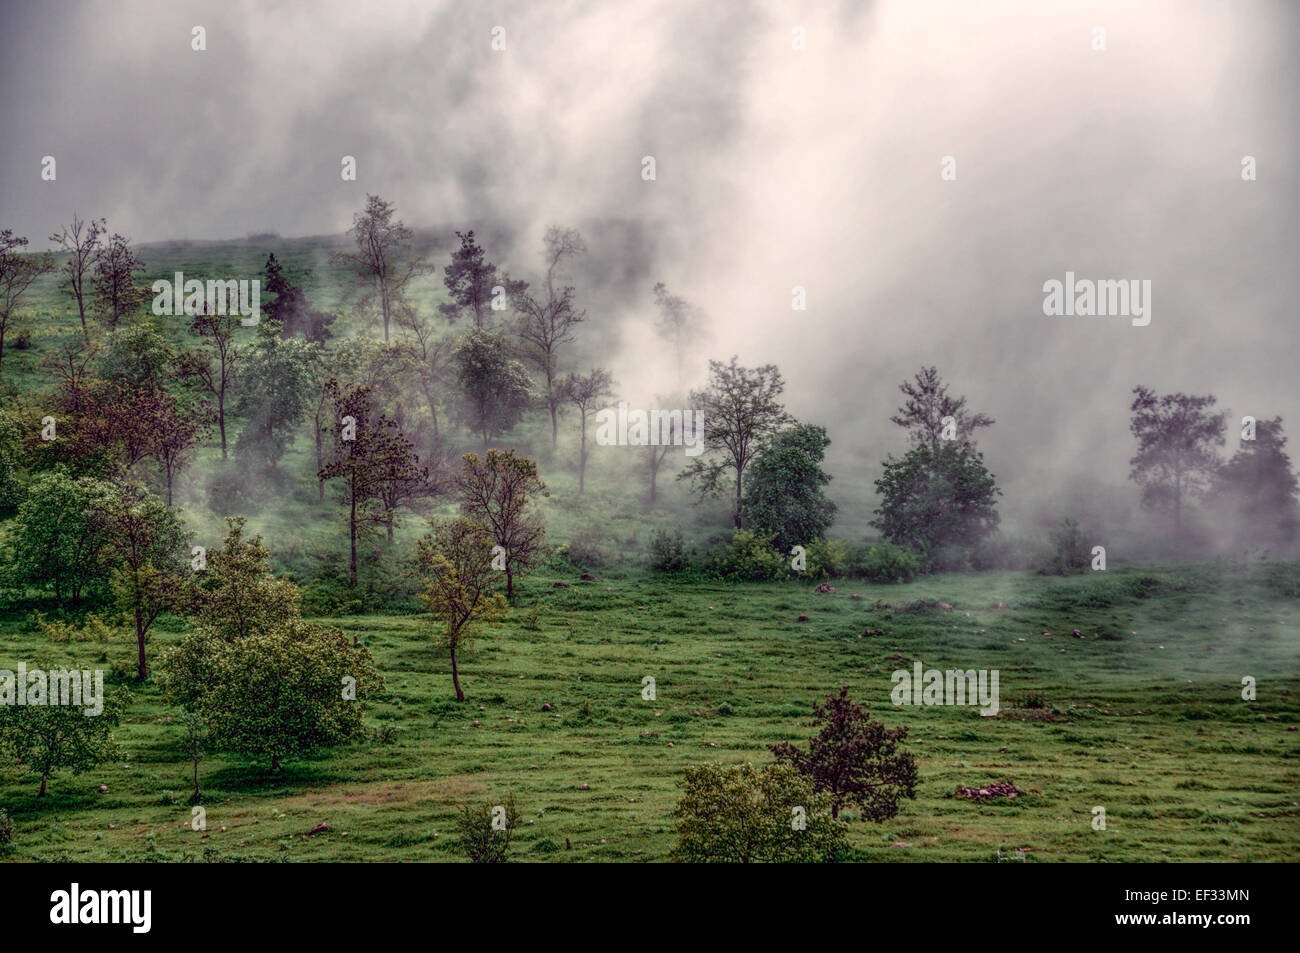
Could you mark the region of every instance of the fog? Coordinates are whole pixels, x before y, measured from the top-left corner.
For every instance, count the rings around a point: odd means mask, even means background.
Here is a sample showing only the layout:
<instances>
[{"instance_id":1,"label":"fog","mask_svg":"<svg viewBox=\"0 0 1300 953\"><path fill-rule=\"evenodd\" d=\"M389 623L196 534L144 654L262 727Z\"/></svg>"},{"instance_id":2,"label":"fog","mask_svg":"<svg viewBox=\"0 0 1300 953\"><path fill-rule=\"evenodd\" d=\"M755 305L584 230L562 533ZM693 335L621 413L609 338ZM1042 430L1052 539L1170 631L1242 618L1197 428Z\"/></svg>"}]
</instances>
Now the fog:
<instances>
[{"instance_id":1,"label":"fog","mask_svg":"<svg viewBox=\"0 0 1300 953\"><path fill-rule=\"evenodd\" d=\"M887 3L310 3L57 3L5 8L0 20L0 81L5 91L0 149L0 225L43 242L75 210L139 241L343 233L370 191L391 201L414 228L505 227L510 244L488 252L513 272L528 275L544 228L554 222L581 228L592 253L572 274L623 397L644 405L671 388L671 354L654 335L652 285L661 280L707 313L709 334L692 348L690 378L701 381L708 358L780 365L791 412L828 428L842 526L862 529L879 459L906 446L888 419L899 403L897 384L924 364L936 364L955 390L998 422L980 438L987 462L1005 489L1004 518L1028 520L1041 509L1105 507L1111 523L1125 522L1138 494L1128 481L1128 395L1134 385L1216 395L1222 408L1300 428L1300 402L1292 375L1298 345L1300 9L1284 3ZM1127 317L1044 316L1044 281L1079 278L1151 280L1151 324L1135 328ZM357 182L341 181L342 156L357 157ZM57 181L40 179L44 155L57 158ZM191 50L193 26L206 28L206 51ZM1242 157L1255 157L1257 180L1242 181ZM807 311L791 310L793 287L806 289ZM656 158L656 180L641 178L645 155ZM493 27L504 26L505 50L491 49ZM955 160L955 180L940 177L944 156Z\"/></svg>"}]
</instances>

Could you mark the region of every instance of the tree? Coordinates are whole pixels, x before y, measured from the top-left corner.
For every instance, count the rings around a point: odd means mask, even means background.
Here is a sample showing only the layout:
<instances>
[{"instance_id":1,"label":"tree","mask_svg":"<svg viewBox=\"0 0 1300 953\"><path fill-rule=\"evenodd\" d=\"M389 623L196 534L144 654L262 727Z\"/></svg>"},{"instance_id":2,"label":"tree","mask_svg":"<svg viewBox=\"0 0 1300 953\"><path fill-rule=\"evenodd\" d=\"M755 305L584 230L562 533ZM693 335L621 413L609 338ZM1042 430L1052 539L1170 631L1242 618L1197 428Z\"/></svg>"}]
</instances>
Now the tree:
<instances>
[{"instance_id":1,"label":"tree","mask_svg":"<svg viewBox=\"0 0 1300 953\"><path fill-rule=\"evenodd\" d=\"M282 760L348 742L362 735L362 709L357 699L366 691L378 690L383 684L365 647L354 647L341 630L294 620L274 629L221 644L211 665L210 688L198 691L198 711L208 726L212 744L223 749L270 759L271 771L279 770Z\"/></svg>"},{"instance_id":2,"label":"tree","mask_svg":"<svg viewBox=\"0 0 1300 953\"><path fill-rule=\"evenodd\" d=\"M432 532L418 542L417 567L426 584L420 596L428 611L442 625L438 648L448 650L457 702L466 698L459 682L457 652L465 647L469 636L483 623L495 621L506 609L506 600L495 590L497 570L492 568L493 540L487 527L462 516L444 523L431 523Z\"/></svg>"},{"instance_id":3,"label":"tree","mask_svg":"<svg viewBox=\"0 0 1300 953\"><path fill-rule=\"evenodd\" d=\"M573 340L574 328L585 320L586 312L578 310L574 304L574 287L565 285L557 294L553 280L567 260L586 253L586 246L577 230L551 226L544 237L544 258L546 265L546 299L541 301L521 288L512 297L513 304L520 317L516 331L524 343L524 352L541 373L545 386L544 399L549 410L552 424L552 448L558 445L558 410L565 400L563 389L559 386L558 367L558 352L562 345Z\"/></svg>"},{"instance_id":4,"label":"tree","mask_svg":"<svg viewBox=\"0 0 1300 953\"><path fill-rule=\"evenodd\" d=\"M432 492L428 468L421 466L411 443L392 420L383 415L373 416L369 388L359 387L344 393L335 381L330 381L333 402L335 409L335 456L318 472L323 479L342 479L344 502L349 506L350 584L355 586L357 579L357 545L360 532L366 524L384 524L391 542L396 508L407 501Z\"/></svg>"},{"instance_id":5,"label":"tree","mask_svg":"<svg viewBox=\"0 0 1300 953\"><path fill-rule=\"evenodd\" d=\"M328 326L336 320L335 315L313 309L307 304L303 290L294 284L284 275L282 267L272 252L268 258L265 268L265 290L275 296L262 308L268 320L279 325L281 337L288 338L301 334L307 341L322 344L333 335Z\"/></svg>"},{"instance_id":6,"label":"tree","mask_svg":"<svg viewBox=\"0 0 1300 953\"><path fill-rule=\"evenodd\" d=\"M122 319L136 310L150 295L150 289L134 286L133 274L145 271L145 265L134 252L127 238L115 233L103 247L95 263L92 282L95 293L94 310L101 321L111 330L116 329Z\"/></svg>"},{"instance_id":7,"label":"tree","mask_svg":"<svg viewBox=\"0 0 1300 953\"><path fill-rule=\"evenodd\" d=\"M735 528L743 528L742 490L745 470L779 429L793 421L778 398L784 390L784 381L775 364L751 369L738 366L734 355L729 365L710 360L709 386L703 391L691 391L690 400L696 409L703 412L705 424L704 445L706 454L718 455L707 459L703 456L695 459L678 478L690 480L698 492L706 496L721 492L728 473L734 474L734 498L733 519Z\"/></svg>"},{"instance_id":8,"label":"tree","mask_svg":"<svg viewBox=\"0 0 1300 953\"><path fill-rule=\"evenodd\" d=\"M223 460L227 459L226 412L226 396L235 380L242 352L234 345L234 330L238 326L236 314L199 314L192 317L190 331L202 339L211 353L206 355L201 350L186 351L180 358L180 371L182 375L198 381L214 398Z\"/></svg>"},{"instance_id":9,"label":"tree","mask_svg":"<svg viewBox=\"0 0 1300 953\"><path fill-rule=\"evenodd\" d=\"M49 240L61 248L69 256L60 269L65 276L61 286L73 296L77 304L85 341L89 342L89 332L86 317L86 305L90 290L86 284L88 277L92 276L103 250L101 238L107 230L104 218L84 221L74 215L72 224L51 235Z\"/></svg>"},{"instance_id":10,"label":"tree","mask_svg":"<svg viewBox=\"0 0 1300 953\"><path fill-rule=\"evenodd\" d=\"M444 284L452 301L440 307L441 312L453 322L462 312L471 311L476 329L486 329L495 287L501 287L505 297L521 293L527 288L527 282L511 280L504 272L498 275L497 266L486 260L484 249L476 242L474 230L465 233L455 232L460 245L451 255L451 263L444 267Z\"/></svg>"},{"instance_id":11,"label":"tree","mask_svg":"<svg viewBox=\"0 0 1300 953\"><path fill-rule=\"evenodd\" d=\"M790 764L812 781L814 791L830 793L832 817L838 818L840 810L847 805L859 805L865 817L878 822L896 816L901 797L914 798L917 775L914 756L897 750L908 734L908 728L887 729L882 723L871 720L867 712L848 697L848 687L843 685L838 696L829 694L824 705L814 702L814 725L820 725L820 731L810 739L806 751L787 742L768 746L779 763Z\"/></svg>"},{"instance_id":12,"label":"tree","mask_svg":"<svg viewBox=\"0 0 1300 953\"><path fill-rule=\"evenodd\" d=\"M0 705L0 744L40 777L39 797L46 796L49 776L64 767L77 775L114 756L118 750L111 732L129 698L126 693L104 692L102 713L88 716L80 706L58 704Z\"/></svg>"},{"instance_id":13,"label":"tree","mask_svg":"<svg viewBox=\"0 0 1300 953\"><path fill-rule=\"evenodd\" d=\"M685 768L684 793L674 811L679 842L672 852L673 860L695 863L832 862L846 842L845 823L831 816L831 796L814 791L812 782L788 764L771 764L759 770L747 763L728 767L716 762Z\"/></svg>"},{"instance_id":14,"label":"tree","mask_svg":"<svg viewBox=\"0 0 1300 953\"><path fill-rule=\"evenodd\" d=\"M1239 449L1216 473L1210 491L1213 503L1232 520L1237 540L1288 547L1295 541L1300 520L1297 515L1297 479L1285 447L1287 439L1283 432L1281 416L1256 422L1254 440L1242 440Z\"/></svg>"},{"instance_id":15,"label":"tree","mask_svg":"<svg viewBox=\"0 0 1300 953\"><path fill-rule=\"evenodd\" d=\"M579 494L585 493L585 471L588 459L587 442L587 421L589 413L603 400L613 396L613 379L607 370L596 368L585 376L573 374L566 375L561 385L561 394L579 410L580 449L579 454ZM661 448L651 447L655 451Z\"/></svg>"},{"instance_id":16,"label":"tree","mask_svg":"<svg viewBox=\"0 0 1300 953\"><path fill-rule=\"evenodd\" d=\"M458 387L458 398L452 409L456 420L473 433L481 435L485 450L490 439L503 433L517 423L533 399L532 384L523 366L511 357L507 341L502 336L475 328L469 331L461 340L452 356Z\"/></svg>"},{"instance_id":17,"label":"tree","mask_svg":"<svg viewBox=\"0 0 1300 953\"><path fill-rule=\"evenodd\" d=\"M133 620L137 643L137 678L142 681L147 677L146 654L146 636L157 616L182 604L184 593L180 555L188 540L188 535L174 512L157 497L137 485L117 487L102 511L105 556L112 569L111 582L118 604Z\"/></svg>"},{"instance_id":18,"label":"tree","mask_svg":"<svg viewBox=\"0 0 1300 953\"><path fill-rule=\"evenodd\" d=\"M882 476L874 483L881 502L871 523L890 541L922 553L932 566L944 547L972 547L997 527L996 496L1000 494L993 475L985 468L981 454L960 444L945 442L938 445L919 443L897 461L891 457L884 463Z\"/></svg>"},{"instance_id":19,"label":"tree","mask_svg":"<svg viewBox=\"0 0 1300 953\"><path fill-rule=\"evenodd\" d=\"M827 498L823 489L832 478L821 469L826 447L830 444L826 429L819 426L798 424L776 434L771 443L755 460L742 504L747 527L772 536L777 549L786 553L795 545L807 545L812 541L822 539L833 522L836 506Z\"/></svg>"},{"instance_id":20,"label":"tree","mask_svg":"<svg viewBox=\"0 0 1300 953\"><path fill-rule=\"evenodd\" d=\"M1210 411L1216 401L1214 395L1194 396L1180 393L1158 396L1150 389L1140 385L1133 389L1130 430L1138 442L1137 452L1131 459L1131 478L1141 487L1143 507L1172 511L1175 539L1182 537L1182 514L1186 501L1203 493L1208 487L1220 463L1215 447L1224 445L1224 414Z\"/></svg>"},{"instance_id":21,"label":"tree","mask_svg":"<svg viewBox=\"0 0 1300 953\"><path fill-rule=\"evenodd\" d=\"M29 243L27 238L15 236L10 229L0 230L0 368L3 364L5 335L16 313L19 302L30 286L37 278L53 269L54 263L51 255L31 255L21 252Z\"/></svg>"},{"instance_id":22,"label":"tree","mask_svg":"<svg viewBox=\"0 0 1300 953\"><path fill-rule=\"evenodd\" d=\"M521 818L512 793L508 793L502 804L496 805L489 803L464 805L457 817L456 824L461 849L472 863L504 863L507 859L511 837Z\"/></svg>"},{"instance_id":23,"label":"tree","mask_svg":"<svg viewBox=\"0 0 1300 953\"><path fill-rule=\"evenodd\" d=\"M653 292L659 315L656 321L656 329L669 340L674 352L676 372L676 388L682 387L686 348L691 338L699 332L703 322L703 317L698 309L683 298L669 293L665 284L659 281L654 287Z\"/></svg>"},{"instance_id":24,"label":"tree","mask_svg":"<svg viewBox=\"0 0 1300 953\"><path fill-rule=\"evenodd\" d=\"M354 253L336 252L330 256L330 262L353 265L359 280L366 288L359 304L364 308L377 304L382 318L385 342L389 340L391 319L401 300L405 286L413 277L424 272L428 267L423 261L409 256L413 233L399 220L394 220L395 206L376 195L368 195L365 211L355 214L351 231L358 250Z\"/></svg>"},{"instance_id":25,"label":"tree","mask_svg":"<svg viewBox=\"0 0 1300 953\"><path fill-rule=\"evenodd\" d=\"M60 605L66 597L74 606L79 604L85 591L99 589L106 580L107 570L101 557L107 538L100 517L115 493L114 485L92 477L75 478L62 469L40 472L31 481L24 499L19 505L10 537L12 544L9 572L11 583L51 589Z\"/></svg>"},{"instance_id":26,"label":"tree","mask_svg":"<svg viewBox=\"0 0 1300 953\"><path fill-rule=\"evenodd\" d=\"M166 487L166 506L172 506L174 481L189 461L190 453L203 435L209 431L210 419L206 414L197 419L185 412L171 395L158 390L152 403L148 422L151 439L150 453L159 462Z\"/></svg>"},{"instance_id":27,"label":"tree","mask_svg":"<svg viewBox=\"0 0 1300 953\"><path fill-rule=\"evenodd\" d=\"M185 731L184 753L192 761L194 789L189 801L192 805L202 803L202 794L200 789L199 766L204 756L207 737L206 727L201 716L195 712L186 711L182 715L181 722Z\"/></svg>"},{"instance_id":28,"label":"tree","mask_svg":"<svg viewBox=\"0 0 1300 953\"><path fill-rule=\"evenodd\" d=\"M236 452L247 458L251 457L263 459L272 472L277 471L279 460L292 444L296 426L308 411L311 370L318 345L302 340L281 338L275 324L265 321L258 326L256 339L243 364L239 389L236 394L235 409L248 420L236 443Z\"/></svg>"},{"instance_id":29,"label":"tree","mask_svg":"<svg viewBox=\"0 0 1300 953\"><path fill-rule=\"evenodd\" d=\"M137 388L155 388L163 386L170 374L175 359L170 346L154 323L143 322L118 328L109 335L106 347L99 351L95 363L98 377L115 383L125 383Z\"/></svg>"},{"instance_id":30,"label":"tree","mask_svg":"<svg viewBox=\"0 0 1300 953\"><path fill-rule=\"evenodd\" d=\"M299 588L290 581L277 578L270 569L268 552L259 534L244 540L245 517L226 517L227 534L220 549L208 555L206 568L196 595L198 617L204 630L221 641L230 641L280 629L299 618Z\"/></svg>"},{"instance_id":31,"label":"tree","mask_svg":"<svg viewBox=\"0 0 1300 953\"><path fill-rule=\"evenodd\" d=\"M914 443L937 447L944 438L945 418L951 416L955 434L952 441L972 449L976 443L974 434L977 429L990 426L996 421L981 413L970 414L966 409L966 397L949 397L946 386L935 366L921 368L912 381L905 381L898 387L908 399L895 416L890 418L892 422L905 429Z\"/></svg>"},{"instance_id":32,"label":"tree","mask_svg":"<svg viewBox=\"0 0 1300 953\"><path fill-rule=\"evenodd\" d=\"M542 521L532 510L534 495L549 496L533 460L510 451L489 450L481 461L475 453L465 454L456 487L462 513L470 519L487 527L493 542L505 549L504 564L507 598L513 596L514 577L527 573L542 553L545 531Z\"/></svg>"}]
</instances>

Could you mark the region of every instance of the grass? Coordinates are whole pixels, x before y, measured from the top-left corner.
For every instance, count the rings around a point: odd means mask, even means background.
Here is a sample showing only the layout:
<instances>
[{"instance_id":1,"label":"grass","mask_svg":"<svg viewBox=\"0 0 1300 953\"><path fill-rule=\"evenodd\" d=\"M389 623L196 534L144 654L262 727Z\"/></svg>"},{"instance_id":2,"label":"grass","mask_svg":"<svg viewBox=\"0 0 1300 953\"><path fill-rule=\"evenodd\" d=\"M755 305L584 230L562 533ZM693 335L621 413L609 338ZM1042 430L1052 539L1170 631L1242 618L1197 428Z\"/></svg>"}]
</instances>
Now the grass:
<instances>
[{"instance_id":1,"label":"grass","mask_svg":"<svg viewBox=\"0 0 1300 953\"><path fill-rule=\"evenodd\" d=\"M369 645L387 682L385 696L371 700L367 741L287 764L281 773L236 757L212 755L201 766L208 830L190 830L189 777L178 720L151 684L131 687L136 698L117 732L123 759L80 775L55 774L45 799L35 798L38 780L12 764L0 771L0 800L16 822L9 861L280 860L305 861L459 861L452 818L466 801L492 802L513 791L525 819L512 845L513 861L664 861L674 842L672 812L683 767L708 760L768 762L767 744L810 736L811 703L844 684L887 725L908 725L921 776L916 799L885 823L850 822L853 858L865 861L988 861L1022 848L1029 861L1288 861L1300 849L1300 670L1297 666L1298 603L1261 579L1220 565L1176 569L1121 569L1063 580L1007 572L933 576L902 587L838 581L836 594L817 594L809 583L727 585L618 572L553 590L553 575L529 579L506 623L484 632L460 669L469 700L454 702L447 660L432 651L427 622L415 616L349 616L329 620ZM915 659L930 667L999 668L1002 711L987 719L972 708L892 706L890 673ZM127 664L129 643L44 645L15 611L0 623L0 668L35 659ZM974 802L952 796L955 787L1009 780L1025 793L1013 801ZM1242 676L1258 679L1258 701L1241 700ZM150 648L154 658L178 633L162 627ZM1093 807L1106 809L1107 831L1091 830ZM640 698L645 675L656 678L656 700Z\"/></svg>"}]
</instances>

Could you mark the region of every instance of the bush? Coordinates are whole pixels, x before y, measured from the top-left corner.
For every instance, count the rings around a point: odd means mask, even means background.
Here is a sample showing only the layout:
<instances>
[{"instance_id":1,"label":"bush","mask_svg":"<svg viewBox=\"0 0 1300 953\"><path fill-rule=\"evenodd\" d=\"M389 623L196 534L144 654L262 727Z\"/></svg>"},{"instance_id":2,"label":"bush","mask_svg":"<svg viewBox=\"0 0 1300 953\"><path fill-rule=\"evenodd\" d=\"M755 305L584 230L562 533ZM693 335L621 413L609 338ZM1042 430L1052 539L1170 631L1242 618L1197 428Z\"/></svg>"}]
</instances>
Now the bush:
<instances>
[{"instance_id":1,"label":"bush","mask_svg":"<svg viewBox=\"0 0 1300 953\"><path fill-rule=\"evenodd\" d=\"M845 823L831 817L831 795L814 792L813 782L789 764L771 764L760 770L749 764L726 766L715 763L685 768L684 793L674 811L679 842L671 853L674 860L689 862L832 862L845 845Z\"/></svg>"},{"instance_id":2,"label":"bush","mask_svg":"<svg viewBox=\"0 0 1300 953\"><path fill-rule=\"evenodd\" d=\"M512 794L508 794L502 805L483 804L465 805L459 814L456 821L460 847L472 863L502 863L506 861L511 837L521 817Z\"/></svg>"},{"instance_id":3,"label":"bush","mask_svg":"<svg viewBox=\"0 0 1300 953\"><path fill-rule=\"evenodd\" d=\"M650 556L650 567L652 571L664 573L678 573L686 571L689 567L689 562L686 556L682 534L678 529L669 531L658 529L652 535L649 546Z\"/></svg>"},{"instance_id":4,"label":"bush","mask_svg":"<svg viewBox=\"0 0 1300 953\"><path fill-rule=\"evenodd\" d=\"M14 833L14 826L10 817L4 808L0 808L0 851L4 850L11 844Z\"/></svg>"},{"instance_id":5,"label":"bush","mask_svg":"<svg viewBox=\"0 0 1300 953\"><path fill-rule=\"evenodd\" d=\"M864 577L873 582L909 582L921 571L921 561L919 556L910 550L889 542L881 542L864 547L855 557L852 566L852 575Z\"/></svg>"},{"instance_id":6,"label":"bush","mask_svg":"<svg viewBox=\"0 0 1300 953\"><path fill-rule=\"evenodd\" d=\"M574 532L567 545L567 559L577 568L589 570L608 567L614 555L602 545L606 542L606 534L599 525L589 524Z\"/></svg>"},{"instance_id":7,"label":"bush","mask_svg":"<svg viewBox=\"0 0 1300 953\"><path fill-rule=\"evenodd\" d=\"M727 546L714 551L706 562L706 572L718 578L736 581L768 581L785 579L788 575L788 564L784 556L773 549L771 536L763 536L747 530L737 529Z\"/></svg>"},{"instance_id":8,"label":"bush","mask_svg":"<svg viewBox=\"0 0 1300 953\"><path fill-rule=\"evenodd\" d=\"M1037 570L1039 575L1066 575L1080 573L1086 570L1090 563L1090 549L1084 539L1077 520L1066 518L1058 529L1051 534L1049 547Z\"/></svg>"},{"instance_id":9,"label":"bush","mask_svg":"<svg viewBox=\"0 0 1300 953\"><path fill-rule=\"evenodd\" d=\"M848 547L841 541L820 540L815 540L806 547L806 569L802 575L815 579L824 579L839 578L847 573L849 565L849 556Z\"/></svg>"},{"instance_id":10,"label":"bush","mask_svg":"<svg viewBox=\"0 0 1300 953\"><path fill-rule=\"evenodd\" d=\"M13 339L11 345L14 350L25 350L30 348L32 344L32 339L30 330L23 328Z\"/></svg>"}]
</instances>

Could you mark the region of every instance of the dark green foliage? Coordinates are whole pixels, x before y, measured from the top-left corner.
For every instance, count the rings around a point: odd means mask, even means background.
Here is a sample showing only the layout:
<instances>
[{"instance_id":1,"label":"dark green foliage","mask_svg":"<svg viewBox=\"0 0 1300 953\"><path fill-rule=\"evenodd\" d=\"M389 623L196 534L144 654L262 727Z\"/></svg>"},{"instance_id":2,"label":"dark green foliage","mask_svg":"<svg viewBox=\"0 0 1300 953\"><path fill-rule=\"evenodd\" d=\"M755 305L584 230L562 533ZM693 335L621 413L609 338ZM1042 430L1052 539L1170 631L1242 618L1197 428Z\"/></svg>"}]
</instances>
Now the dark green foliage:
<instances>
[{"instance_id":1,"label":"dark green foliage","mask_svg":"<svg viewBox=\"0 0 1300 953\"><path fill-rule=\"evenodd\" d=\"M494 805L490 803L465 805L455 820L459 847L472 863L503 863L507 860L511 837L521 818L513 794L507 794L502 804Z\"/></svg>"},{"instance_id":2,"label":"dark green foliage","mask_svg":"<svg viewBox=\"0 0 1300 953\"><path fill-rule=\"evenodd\" d=\"M821 539L832 524L836 507L826 496L824 488L832 478L820 468L830 440L824 427L799 424L777 433L755 461L747 479L742 504L745 525L756 532L771 535L777 550L787 553L795 545L808 546L812 541Z\"/></svg>"}]
</instances>

